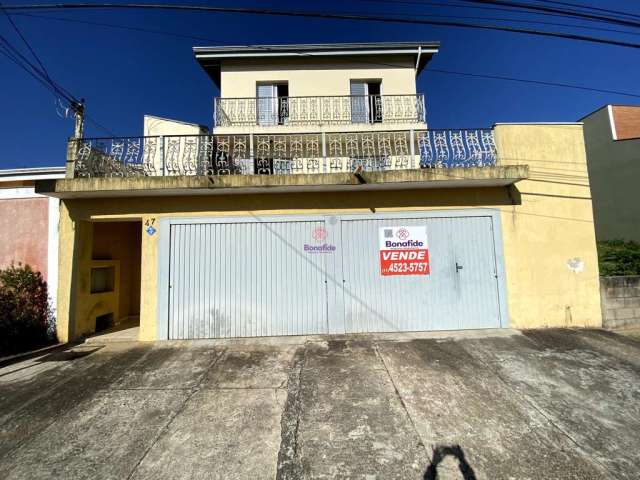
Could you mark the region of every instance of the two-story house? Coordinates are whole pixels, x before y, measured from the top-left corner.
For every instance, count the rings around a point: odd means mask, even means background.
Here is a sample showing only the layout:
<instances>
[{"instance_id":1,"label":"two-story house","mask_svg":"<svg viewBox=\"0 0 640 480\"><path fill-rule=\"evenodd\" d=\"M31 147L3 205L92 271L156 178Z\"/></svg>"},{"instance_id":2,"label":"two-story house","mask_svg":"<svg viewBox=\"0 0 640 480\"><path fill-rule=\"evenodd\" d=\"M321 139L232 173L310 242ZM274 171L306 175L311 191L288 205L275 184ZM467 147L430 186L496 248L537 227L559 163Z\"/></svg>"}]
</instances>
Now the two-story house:
<instances>
[{"instance_id":1,"label":"two-story house","mask_svg":"<svg viewBox=\"0 0 640 480\"><path fill-rule=\"evenodd\" d=\"M61 199L58 316L59 335L64 341L121 321L139 322L141 340L206 338L485 328L601 325L596 249L581 124L497 124L488 128L437 130L428 129L428 96L416 90L416 79L439 48L436 42L193 48L196 59L221 93L214 101L212 128L146 117L144 137L70 139L66 179L39 183L38 191Z\"/></svg>"}]
</instances>

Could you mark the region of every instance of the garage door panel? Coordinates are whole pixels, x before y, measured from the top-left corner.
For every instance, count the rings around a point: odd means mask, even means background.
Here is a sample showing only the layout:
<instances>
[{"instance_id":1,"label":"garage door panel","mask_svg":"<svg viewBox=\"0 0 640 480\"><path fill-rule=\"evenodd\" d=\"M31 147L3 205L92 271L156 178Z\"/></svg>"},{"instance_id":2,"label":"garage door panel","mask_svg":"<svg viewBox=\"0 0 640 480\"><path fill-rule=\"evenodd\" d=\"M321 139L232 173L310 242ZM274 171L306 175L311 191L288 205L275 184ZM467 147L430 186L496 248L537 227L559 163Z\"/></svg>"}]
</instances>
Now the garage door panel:
<instances>
[{"instance_id":1,"label":"garage door panel","mask_svg":"<svg viewBox=\"0 0 640 480\"><path fill-rule=\"evenodd\" d=\"M404 216L379 214L356 216L328 216L326 222L321 218L286 217L271 221L216 221L170 222L168 246L168 292L166 306L158 311L166 312L167 337L174 339L242 337L336 333L434 330L476 328L496 328L502 325L499 286L494 228L495 217L491 215L445 215L417 213ZM427 229L430 269L429 275L381 275L379 233L380 227L421 226ZM304 244L320 245L325 242L332 247L327 252L305 251Z\"/></svg>"},{"instance_id":2,"label":"garage door panel","mask_svg":"<svg viewBox=\"0 0 640 480\"><path fill-rule=\"evenodd\" d=\"M326 278L326 256L306 254L303 249L313 230L324 225L323 221L302 221L298 222L260 222L177 224L171 226L169 317L169 337L175 339L241 337L327 333Z\"/></svg>"},{"instance_id":3,"label":"garage door panel","mask_svg":"<svg viewBox=\"0 0 640 480\"><path fill-rule=\"evenodd\" d=\"M499 309L491 217L473 217L457 217L366 219L343 220L341 226L343 252L345 332L410 331L500 327ZM427 226L430 267L430 275L412 275L382 276L380 270L378 234L380 228L394 226Z\"/></svg>"}]
</instances>

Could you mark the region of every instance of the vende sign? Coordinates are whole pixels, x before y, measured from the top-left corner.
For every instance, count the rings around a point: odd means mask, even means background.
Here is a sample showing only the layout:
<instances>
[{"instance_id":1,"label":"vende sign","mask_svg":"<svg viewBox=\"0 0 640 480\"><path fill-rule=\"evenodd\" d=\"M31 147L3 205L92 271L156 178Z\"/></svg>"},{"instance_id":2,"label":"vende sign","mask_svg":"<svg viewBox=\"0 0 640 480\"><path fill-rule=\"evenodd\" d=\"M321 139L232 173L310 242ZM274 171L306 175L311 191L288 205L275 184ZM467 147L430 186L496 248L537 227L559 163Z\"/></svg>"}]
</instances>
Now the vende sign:
<instances>
[{"instance_id":1,"label":"vende sign","mask_svg":"<svg viewBox=\"0 0 640 480\"><path fill-rule=\"evenodd\" d=\"M427 234L425 226L400 226L398 227L380 227L379 232L380 258L381 272L382 276L399 275L426 275L430 274Z\"/></svg>"}]
</instances>

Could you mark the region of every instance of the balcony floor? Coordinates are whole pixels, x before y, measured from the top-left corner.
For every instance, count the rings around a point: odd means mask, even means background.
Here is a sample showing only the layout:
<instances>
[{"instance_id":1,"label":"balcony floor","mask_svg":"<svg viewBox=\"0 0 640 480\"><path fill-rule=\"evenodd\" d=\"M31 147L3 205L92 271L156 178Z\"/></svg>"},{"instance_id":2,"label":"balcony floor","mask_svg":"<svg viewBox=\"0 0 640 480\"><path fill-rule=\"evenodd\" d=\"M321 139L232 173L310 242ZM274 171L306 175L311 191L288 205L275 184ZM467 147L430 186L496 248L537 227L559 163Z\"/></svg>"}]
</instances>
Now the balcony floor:
<instances>
[{"instance_id":1,"label":"balcony floor","mask_svg":"<svg viewBox=\"0 0 640 480\"><path fill-rule=\"evenodd\" d=\"M266 175L184 176L80 178L40 181L36 183L36 193L59 198L87 198L110 197L155 196L180 196L224 194L336 191L390 190L413 189L493 187L506 186L528 178L529 171L526 165L505 166L419 169L364 172L359 174L343 173Z\"/></svg>"}]
</instances>

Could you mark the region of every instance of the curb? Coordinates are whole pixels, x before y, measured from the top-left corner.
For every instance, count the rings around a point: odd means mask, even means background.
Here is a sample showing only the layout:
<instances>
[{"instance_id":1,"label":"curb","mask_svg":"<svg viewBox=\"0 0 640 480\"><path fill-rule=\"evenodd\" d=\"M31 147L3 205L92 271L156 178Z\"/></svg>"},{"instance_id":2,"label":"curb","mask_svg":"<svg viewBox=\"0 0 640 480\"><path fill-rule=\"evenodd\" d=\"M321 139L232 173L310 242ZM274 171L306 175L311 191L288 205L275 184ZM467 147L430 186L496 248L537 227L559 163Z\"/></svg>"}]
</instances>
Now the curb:
<instances>
[{"instance_id":1,"label":"curb","mask_svg":"<svg viewBox=\"0 0 640 480\"><path fill-rule=\"evenodd\" d=\"M35 350L20 353L0 358L0 368L4 367L11 364L24 360L32 358L55 351L60 350L72 345L71 343L59 343L52 345Z\"/></svg>"}]
</instances>

